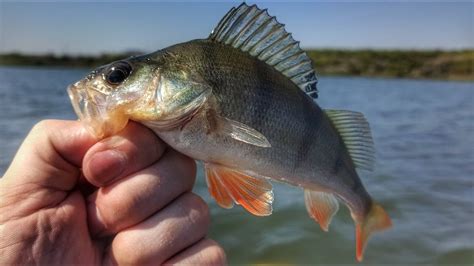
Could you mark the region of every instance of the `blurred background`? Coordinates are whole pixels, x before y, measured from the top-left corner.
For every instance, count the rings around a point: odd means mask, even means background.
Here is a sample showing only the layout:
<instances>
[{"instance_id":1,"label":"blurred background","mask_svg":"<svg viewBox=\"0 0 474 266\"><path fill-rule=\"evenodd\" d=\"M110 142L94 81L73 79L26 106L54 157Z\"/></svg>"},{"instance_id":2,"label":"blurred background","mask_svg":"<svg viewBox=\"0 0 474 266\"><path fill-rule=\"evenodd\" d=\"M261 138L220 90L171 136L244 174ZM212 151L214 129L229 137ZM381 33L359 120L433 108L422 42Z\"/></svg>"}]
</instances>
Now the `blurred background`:
<instances>
[{"instance_id":1,"label":"blurred background","mask_svg":"<svg viewBox=\"0 0 474 266\"><path fill-rule=\"evenodd\" d=\"M474 178L474 40L473 21L474 5L471 1L371 2L346 1L342 2L293 2L249 1L269 10L301 44L312 58L320 80L318 104L324 108L356 110L364 113L371 124L377 151L377 166L375 172L359 172L367 189L386 209L392 217L394 226L391 230L375 236L369 243L363 264L474 264ZM30 1L26 2L0 1L0 176L4 173L22 140L34 124L43 119L76 119L65 90L68 85L80 79L95 67L132 55L150 52L193 39L206 38L223 15L239 2L226 1L200 2L124 2ZM336 217L329 233L323 233L307 215L301 189L275 184L274 215L265 218L253 217L238 206L231 210L222 210L209 198L201 169L195 189L210 204L212 216L211 237L219 241L227 252L230 263L355 264L354 226L348 212L344 207Z\"/></svg>"}]
</instances>

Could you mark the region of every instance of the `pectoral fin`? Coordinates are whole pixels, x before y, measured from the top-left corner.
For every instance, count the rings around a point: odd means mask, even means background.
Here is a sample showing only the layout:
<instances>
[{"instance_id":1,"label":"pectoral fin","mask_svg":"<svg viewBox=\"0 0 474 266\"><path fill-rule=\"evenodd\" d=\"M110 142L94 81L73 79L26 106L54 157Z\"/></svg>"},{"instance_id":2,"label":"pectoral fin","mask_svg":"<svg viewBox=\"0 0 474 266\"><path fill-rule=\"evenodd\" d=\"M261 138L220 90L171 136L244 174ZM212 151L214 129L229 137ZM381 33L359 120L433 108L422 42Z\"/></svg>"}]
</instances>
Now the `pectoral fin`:
<instances>
[{"instance_id":1,"label":"pectoral fin","mask_svg":"<svg viewBox=\"0 0 474 266\"><path fill-rule=\"evenodd\" d=\"M254 177L244 173L219 165L207 163L205 165L206 179L208 184L208 188L211 195L217 202L221 206L225 208L232 208L234 202L244 208L251 213L257 216L269 216L272 212L272 206L273 198L272 185L265 179L258 177Z\"/></svg>"},{"instance_id":2,"label":"pectoral fin","mask_svg":"<svg viewBox=\"0 0 474 266\"><path fill-rule=\"evenodd\" d=\"M305 201L307 210L311 218L320 224L321 229L327 232L333 216L338 212L339 206L338 202L334 195L330 193L322 192L318 191L304 190Z\"/></svg>"},{"instance_id":3,"label":"pectoral fin","mask_svg":"<svg viewBox=\"0 0 474 266\"><path fill-rule=\"evenodd\" d=\"M257 130L243 123L225 117L218 115L213 109L208 109L206 112L206 117L208 129L208 134L216 133L216 134L229 136L234 139L248 144L260 147L267 148L271 147L271 145L267 138L261 133Z\"/></svg>"},{"instance_id":4,"label":"pectoral fin","mask_svg":"<svg viewBox=\"0 0 474 266\"><path fill-rule=\"evenodd\" d=\"M227 133L229 135L234 139L256 146L267 148L272 146L266 137L258 131L247 125L234 120L222 117L219 117L220 121L220 128L221 132Z\"/></svg>"}]
</instances>

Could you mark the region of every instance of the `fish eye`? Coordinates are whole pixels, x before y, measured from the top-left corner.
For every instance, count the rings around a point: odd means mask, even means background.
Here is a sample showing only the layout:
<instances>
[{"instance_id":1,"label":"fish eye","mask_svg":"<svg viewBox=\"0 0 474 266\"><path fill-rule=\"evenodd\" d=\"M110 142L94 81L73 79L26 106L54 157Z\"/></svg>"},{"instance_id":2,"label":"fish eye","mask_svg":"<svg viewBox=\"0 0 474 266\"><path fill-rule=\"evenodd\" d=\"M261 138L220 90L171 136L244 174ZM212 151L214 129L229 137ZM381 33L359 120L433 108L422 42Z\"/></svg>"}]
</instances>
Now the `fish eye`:
<instances>
[{"instance_id":1,"label":"fish eye","mask_svg":"<svg viewBox=\"0 0 474 266\"><path fill-rule=\"evenodd\" d=\"M106 72L104 77L107 82L111 85L117 85L121 83L126 79L128 78L132 71L132 68L130 64L124 61L120 61L116 63L115 63L109 67L109 68Z\"/></svg>"}]
</instances>

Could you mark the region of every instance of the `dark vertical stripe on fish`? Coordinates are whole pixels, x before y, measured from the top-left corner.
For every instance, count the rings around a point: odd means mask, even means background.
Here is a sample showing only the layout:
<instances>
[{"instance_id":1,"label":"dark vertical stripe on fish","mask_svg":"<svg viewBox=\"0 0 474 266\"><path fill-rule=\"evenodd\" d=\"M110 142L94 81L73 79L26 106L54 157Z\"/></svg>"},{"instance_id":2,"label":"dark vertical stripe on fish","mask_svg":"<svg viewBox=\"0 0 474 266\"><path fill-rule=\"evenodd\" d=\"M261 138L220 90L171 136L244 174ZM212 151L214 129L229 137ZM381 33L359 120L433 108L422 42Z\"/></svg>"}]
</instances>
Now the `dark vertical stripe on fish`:
<instances>
[{"instance_id":1,"label":"dark vertical stripe on fish","mask_svg":"<svg viewBox=\"0 0 474 266\"><path fill-rule=\"evenodd\" d=\"M275 88L265 88L264 85L259 85L263 87L258 88L259 92L265 95L265 97L257 97L258 101L255 107L255 110L253 114L251 114L253 125L258 125L259 128L263 126L268 115L270 110L274 108L275 101L274 100L275 95L273 92ZM256 66L255 64L254 70L257 72L255 77L259 77L258 84L265 84L267 83L261 80L260 81L260 77L265 76L265 72L262 72L262 67L258 67L259 62L256 61ZM262 130L261 128L257 129Z\"/></svg>"},{"instance_id":2,"label":"dark vertical stripe on fish","mask_svg":"<svg viewBox=\"0 0 474 266\"><path fill-rule=\"evenodd\" d=\"M314 160L309 155L310 151L313 146L314 142L316 141L315 137L315 131L319 130L320 127L314 126L320 124L321 116L312 117L310 110L303 110L304 118L304 128L303 133L304 135L300 137L297 152L297 158L294 163L293 170L295 170L304 162ZM306 104L302 106L307 106ZM301 97L303 98L307 96Z\"/></svg>"},{"instance_id":3,"label":"dark vertical stripe on fish","mask_svg":"<svg viewBox=\"0 0 474 266\"><path fill-rule=\"evenodd\" d=\"M211 67L216 64L217 60L217 52L215 51L215 47L206 46L202 46L195 50L199 51L198 52L200 57L201 57L201 61L199 62L206 62L210 65L208 66ZM218 88L220 84L218 84L219 78L220 77L213 77L209 75L202 75L203 78L210 84L212 88Z\"/></svg>"}]
</instances>

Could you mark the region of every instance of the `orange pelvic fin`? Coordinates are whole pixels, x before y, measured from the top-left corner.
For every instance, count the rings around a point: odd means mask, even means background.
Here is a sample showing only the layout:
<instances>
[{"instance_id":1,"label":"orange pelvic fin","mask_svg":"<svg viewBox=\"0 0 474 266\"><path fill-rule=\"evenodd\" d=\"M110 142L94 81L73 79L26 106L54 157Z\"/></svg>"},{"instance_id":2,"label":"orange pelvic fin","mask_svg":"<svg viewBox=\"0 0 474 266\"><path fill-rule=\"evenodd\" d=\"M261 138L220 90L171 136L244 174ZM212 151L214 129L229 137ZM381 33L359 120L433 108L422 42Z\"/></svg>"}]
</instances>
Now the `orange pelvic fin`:
<instances>
[{"instance_id":1,"label":"orange pelvic fin","mask_svg":"<svg viewBox=\"0 0 474 266\"><path fill-rule=\"evenodd\" d=\"M361 262L363 258L363 254L368 240L370 236L373 232L382 231L387 229L391 227L392 223L390 218L381 206L373 202L371 209L368 214L362 222L356 222L356 257L359 262Z\"/></svg>"},{"instance_id":2,"label":"orange pelvic fin","mask_svg":"<svg viewBox=\"0 0 474 266\"><path fill-rule=\"evenodd\" d=\"M269 216L272 212L272 206L273 198L272 185L265 179L258 177L254 177L242 172L219 165L206 163L205 167L206 171L206 178L210 194L217 202L221 206L225 208L231 208L234 202L242 206L249 212L257 216Z\"/></svg>"},{"instance_id":3,"label":"orange pelvic fin","mask_svg":"<svg viewBox=\"0 0 474 266\"><path fill-rule=\"evenodd\" d=\"M215 199L219 206L220 206L227 209L233 208L234 204L233 200L227 190L222 184L219 178L214 171L210 168L206 166L205 168L207 185L208 185L208 189L211 196Z\"/></svg>"},{"instance_id":4,"label":"orange pelvic fin","mask_svg":"<svg viewBox=\"0 0 474 266\"><path fill-rule=\"evenodd\" d=\"M333 216L338 212L339 206L338 202L334 195L330 193L318 191L313 191L305 189L304 192L306 207L310 217L320 224L321 229L327 232Z\"/></svg>"}]
</instances>

